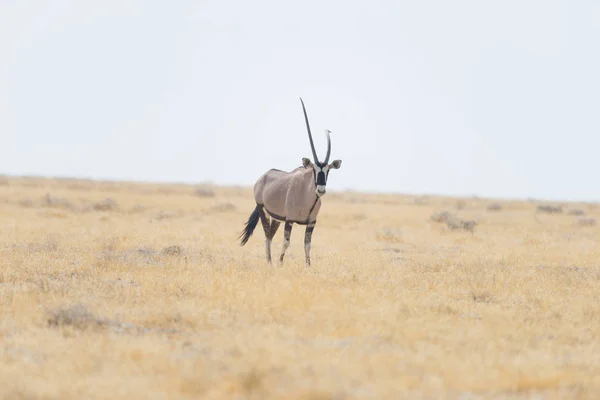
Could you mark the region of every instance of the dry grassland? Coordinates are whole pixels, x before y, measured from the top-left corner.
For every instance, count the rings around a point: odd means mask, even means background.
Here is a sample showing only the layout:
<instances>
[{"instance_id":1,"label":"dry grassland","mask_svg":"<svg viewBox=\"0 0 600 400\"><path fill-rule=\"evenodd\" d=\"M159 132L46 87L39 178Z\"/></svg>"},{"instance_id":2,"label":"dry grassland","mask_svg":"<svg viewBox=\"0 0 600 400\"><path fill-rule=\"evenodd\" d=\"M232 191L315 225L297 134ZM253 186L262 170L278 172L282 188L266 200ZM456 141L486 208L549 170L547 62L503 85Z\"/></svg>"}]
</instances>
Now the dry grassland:
<instances>
[{"instance_id":1,"label":"dry grassland","mask_svg":"<svg viewBox=\"0 0 600 400\"><path fill-rule=\"evenodd\" d=\"M488 209L489 200L364 194L349 192L327 194L313 238L312 268L304 268L303 228L295 226L284 267L265 265L264 236L259 226L245 248L236 239L254 206L249 188L206 188L178 185L159 185L2 177L0 191L0 399L223 399L357 399L600 398L600 227L582 222L567 211L577 207L589 217L600 217L600 209L594 204L567 204L563 213L537 213L535 201L501 202ZM473 233L430 219L433 213L446 210L461 218L478 221ZM275 258L280 253L282 227L274 240Z\"/></svg>"}]
</instances>

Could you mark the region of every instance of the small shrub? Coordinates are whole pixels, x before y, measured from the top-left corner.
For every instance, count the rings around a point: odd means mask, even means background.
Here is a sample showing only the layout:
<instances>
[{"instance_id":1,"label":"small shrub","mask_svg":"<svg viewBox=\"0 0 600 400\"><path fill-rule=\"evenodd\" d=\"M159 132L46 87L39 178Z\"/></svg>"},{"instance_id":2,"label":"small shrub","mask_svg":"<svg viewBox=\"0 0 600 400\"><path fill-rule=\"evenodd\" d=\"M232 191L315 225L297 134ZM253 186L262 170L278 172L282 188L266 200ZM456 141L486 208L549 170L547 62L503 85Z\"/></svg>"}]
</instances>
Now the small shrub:
<instances>
[{"instance_id":1,"label":"small shrub","mask_svg":"<svg viewBox=\"0 0 600 400\"><path fill-rule=\"evenodd\" d=\"M431 219L432 221L437 222L447 222L448 220L453 218L453 215L447 211L440 211L442 212L437 212L433 214L432 213Z\"/></svg>"},{"instance_id":2,"label":"small shrub","mask_svg":"<svg viewBox=\"0 0 600 400\"><path fill-rule=\"evenodd\" d=\"M465 209L467 205L465 201L461 200L460 200L455 203L455 207L457 210L461 210Z\"/></svg>"},{"instance_id":3,"label":"small shrub","mask_svg":"<svg viewBox=\"0 0 600 400\"><path fill-rule=\"evenodd\" d=\"M447 221L447 225L450 230L460 230L467 231L473 233L474 229L477 224L477 222L473 220L464 220L456 218L452 218Z\"/></svg>"},{"instance_id":4,"label":"small shrub","mask_svg":"<svg viewBox=\"0 0 600 400\"><path fill-rule=\"evenodd\" d=\"M93 327L102 327L106 325L106 321L95 316L80 304L79 304L65 308L60 308L49 311L49 315L47 320L48 326L55 327L70 326L82 330Z\"/></svg>"},{"instance_id":5,"label":"small shrub","mask_svg":"<svg viewBox=\"0 0 600 400\"><path fill-rule=\"evenodd\" d=\"M140 247L136 249L136 251L137 253L144 256L151 256L155 254L157 252L151 248L145 247Z\"/></svg>"},{"instance_id":6,"label":"small shrub","mask_svg":"<svg viewBox=\"0 0 600 400\"><path fill-rule=\"evenodd\" d=\"M118 207L116 201L110 198L106 198L106 199L96 203L93 205L93 209L97 211L114 211L118 209Z\"/></svg>"},{"instance_id":7,"label":"small shrub","mask_svg":"<svg viewBox=\"0 0 600 400\"><path fill-rule=\"evenodd\" d=\"M536 209L538 213L539 212L548 213L552 214L553 213L560 213L564 212L562 206L556 205L538 205Z\"/></svg>"},{"instance_id":8,"label":"small shrub","mask_svg":"<svg viewBox=\"0 0 600 400\"><path fill-rule=\"evenodd\" d=\"M473 301L483 303L490 303L494 300L494 296L490 293L487 291L471 291L471 296L473 300Z\"/></svg>"},{"instance_id":9,"label":"small shrub","mask_svg":"<svg viewBox=\"0 0 600 400\"><path fill-rule=\"evenodd\" d=\"M72 203L67 200L67 199L55 196L52 195L48 193L44 198L43 201L43 205L46 207L55 208L72 209L73 207Z\"/></svg>"},{"instance_id":10,"label":"small shrub","mask_svg":"<svg viewBox=\"0 0 600 400\"><path fill-rule=\"evenodd\" d=\"M47 326L56 328L67 327L71 327L79 330L96 329L109 329L116 333L123 334L127 333L134 334L141 334L149 332L151 329L129 323L123 323L118 321L100 317L95 315L87 310L84 306L79 304L68 307L55 309L48 311ZM167 333L163 328L155 331L163 331Z\"/></svg>"},{"instance_id":11,"label":"small shrub","mask_svg":"<svg viewBox=\"0 0 600 400\"><path fill-rule=\"evenodd\" d=\"M581 226L595 226L596 224L597 223L595 218L591 217L580 216L578 219L578 224Z\"/></svg>"},{"instance_id":12,"label":"small shrub","mask_svg":"<svg viewBox=\"0 0 600 400\"><path fill-rule=\"evenodd\" d=\"M58 251L59 247L59 243L57 238L53 235L48 235L44 241L40 243L37 242L33 243L28 243L26 248L30 252L54 252Z\"/></svg>"},{"instance_id":13,"label":"small shrub","mask_svg":"<svg viewBox=\"0 0 600 400\"><path fill-rule=\"evenodd\" d=\"M420 197L416 197L413 199L413 203L417 205L428 205L429 203L429 198L426 196L418 196Z\"/></svg>"},{"instance_id":14,"label":"small shrub","mask_svg":"<svg viewBox=\"0 0 600 400\"><path fill-rule=\"evenodd\" d=\"M156 220L170 219L178 217L180 215L176 212L170 211L162 211L157 215Z\"/></svg>"},{"instance_id":15,"label":"small shrub","mask_svg":"<svg viewBox=\"0 0 600 400\"><path fill-rule=\"evenodd\" d=\"M492 203L488 205L487 208L488 211L498 211L502 210L502 208L501 204L497 203Z\"/></svg>"},{"instance_id":16,"label":"small shrub","mask_svg":"<svg viewBox=\"0 0 600 400\"><path fill-rule=\"evenodd\" d=\"M376 233L376 240L391 243L402 243L403 241L402 237L402 233L400 230L396 229L385 229Z\"/></svg>"},{"instance_id":17,"label":"small shrub","mask_svg":"<svg viewBox=\"0 0 600 400\"><path fill-rule=\"evenodd\" d=\"M183 250L180 246L174 245L173 246L169 246L162 249L161 254L171 256L178 256L182 254Z\"/></svg>"},{"instance_id":18,"label":"small shrub","mask_svg":"<svg viewBox=\"0 0 600 400\"><path fill-rule=\"evenodd\" d=\"M102 249L105 251L114 251L118 249L121 245L121 239L118 237L111 237L104 240Z\"/></svg>"},{"instance_id":19,"label":"small shrub","mask_svg":"<svg viewBox=\"0 0 600 400\"><path fill-rule=\"evenodd\" d=\"M458 230L462 230L467 231L473 233L477 222L473 220L465 220L461 219L450 213L446 211L442 211L434 213L431 217L431 220L435 222L446 223L449 229L453 231Z\"/></svg>"},{"instance_id":20,"label":"small shrub","mask_svg":"<svg viewBox=\"0 0 600 400\"><path fill-rule=\"evenodd\" d=\"M581 216L585 215L585 211L581 209L571 209L566 213L569 215L577 216Z\"/></svg>"},{"instance_id":21,"label":"small shrub","mask_svg":"<svg viewBox=\"0 0 600 400\"><path fill-rule=\"evenodd\" d=\"M198 187L194 192L195 195L201 197L214 197L217 195L216 194L212 188L207 186L201 186L203 187Z\"/></svg>"}]
</instances>

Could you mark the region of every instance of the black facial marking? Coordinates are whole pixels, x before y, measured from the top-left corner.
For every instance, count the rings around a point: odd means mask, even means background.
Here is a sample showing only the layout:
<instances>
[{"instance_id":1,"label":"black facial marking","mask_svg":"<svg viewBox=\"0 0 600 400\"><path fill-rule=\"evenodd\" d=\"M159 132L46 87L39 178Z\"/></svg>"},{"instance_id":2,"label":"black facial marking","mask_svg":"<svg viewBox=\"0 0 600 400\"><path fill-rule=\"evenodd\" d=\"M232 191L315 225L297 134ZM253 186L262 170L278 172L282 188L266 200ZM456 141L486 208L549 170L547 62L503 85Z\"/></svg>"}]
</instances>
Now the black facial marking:
<instances>
[{"instance_id":1,"label":"black facial marking","mask_svg":"<svg viewBox=\"0 0 600 400\"><path fill-rule=\"evenodd\" d=\"M319 163L321 162L315 164L321 169L317 174L317 169L313 169L315 177L315 181L317 185L321 185L325 186L326 184L328 174L328 170L326 175L322 170L327 164L325 163Z\"/></svg>"},{"instance_id":2,"label":"black facial marking","mask_svg":"<svg viewBox=\"0 0 600 400\"><path fill-rule=\"evenodd\" d=\"M317 185L326 185L325 173L322 171L318 173L316 183L317 181Z\"/></svg>"}]
</instances>

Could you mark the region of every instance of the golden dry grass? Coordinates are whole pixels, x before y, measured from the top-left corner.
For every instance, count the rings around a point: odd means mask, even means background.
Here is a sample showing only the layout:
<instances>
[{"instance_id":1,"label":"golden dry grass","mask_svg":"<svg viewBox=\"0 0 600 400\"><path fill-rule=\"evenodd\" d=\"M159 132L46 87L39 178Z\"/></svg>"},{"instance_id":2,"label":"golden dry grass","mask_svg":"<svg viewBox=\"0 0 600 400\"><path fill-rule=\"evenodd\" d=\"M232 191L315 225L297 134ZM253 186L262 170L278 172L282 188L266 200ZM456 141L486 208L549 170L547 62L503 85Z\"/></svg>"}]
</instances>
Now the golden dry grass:
<instances>
[{"instance_id":1,"label":"golden dry grass","mask_svg":"<svg viewBox=\"0 0 600 400\"><path fill-rule=\"evenodd\" d=\"M264 236L259 226L245 248L236 239L254 206L250 188L215 188L215 196L198 196L193 186L8 178L0 183L0 398L33 399L181 399L188 398L293 399L600 398L600 229L596 226L583 226L570 214L536 214L536 202L498 202L502 210L487 210L488 200L331 192L327 197L313 236L313 267L304 268L303 228L295 225L285 266L267 266L264 260ZM444 210L479 222L472 234L430 220L432 213ZM600 216L596 204L567 205L584 210L591 217ZM282 228L274 241L275 258L280 252Z\"/></svg>"}]
</instances>

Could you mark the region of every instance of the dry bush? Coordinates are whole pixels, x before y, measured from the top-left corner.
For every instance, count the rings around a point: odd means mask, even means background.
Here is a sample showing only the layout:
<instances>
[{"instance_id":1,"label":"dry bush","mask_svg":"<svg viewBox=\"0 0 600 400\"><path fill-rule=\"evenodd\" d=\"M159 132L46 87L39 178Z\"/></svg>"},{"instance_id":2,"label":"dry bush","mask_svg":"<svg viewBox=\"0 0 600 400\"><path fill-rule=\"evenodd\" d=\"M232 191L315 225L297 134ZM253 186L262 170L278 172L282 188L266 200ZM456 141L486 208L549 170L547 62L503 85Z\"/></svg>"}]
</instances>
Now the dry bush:
<instances>
[{"instance_id":1,"label":"dry bush","mask_svg":"<svg viewBox=\"0 0 600 400\"><path fill-rule=\"evenodd\" d=\"M160 211L156 217L155 218L156 220L160 220L171 219L180 217L180 213L175 211Z\"/></svg>"},{"instance_id":2,"label":"dry bush","mask_svg":"<svg viewBox=\"0 0 600 400\"><path fill-rule=\"evenodd\" d=\"M477 222L473 220L465 220L457 218L449 218L446 223L449 229L454 231L457 230L461 230L473 233L474 229L477 224Z\"/></svg>"},{"instance_id":3,"label":"dry bush","mask_svg":"<svg viewBox=\"0 0 600 400\"><path fill-rule=\"evenodd\" d=\"M183 250L180 246L174 245L173 246L169 246L162 249L161 254L171 256L178 256L182 254L183 254Z\"/></svg>"},{"instance_id":4,"label":"dry bush","mask_svg":"<svg viewBox=\"0 0 600 400\"><path fill-rule=\"evenodd\" d=\"M450 230L455 231L460 230L467 231L473 233L477 222L473 220L466 220L459 218L453 214L446 211L441 211L433 214L430 218L432 221L440 223L445 223Z\"/></svg>"},{"instance_id":5,"label":"dry bush","mask_svg":"<svg viewBox=\"0 0 600 400\"><path fill-rule=\"evenodd\" d=\"M454 218L454 215L447 211L439 211L441 212L436 212L431 215L430 219L435 222L446 222L450 219Z\"/></svg>"},{"instance_id":6,"label":"dry bush","mask_svg":"<svg viewBox=\"0 0 600 400\"><path fill-rule=\"evenodd\" d=\"M569 209L567 213L569 215L577 216L581 216L585 215L585 211L584 210L575 208L576 209Z\"/></svg>"},{"instance_id":7,"label":"dry bush","mask_svg":"<svg viewBox=\"0 0 600 400\"><path fill-rule=\"evenodd\" d=\"M199 187L194 190L194 194L199 197L213 197L217 196L213 188L208 186L203 186Z\"/></svg>"},{"instance_id":8,"label":"dry bush","mask_svg":"<svg viewBox=\"0 0 600 400\"><path fill-rule=\"evenodd\" d=\"M494 297L489 291L485 290L483 291L471 291L471 294L473 301L478 302L486 303L490 303L493 301Z\"/></svg>"},{"instance_id":9,"label":"dry bush","mask_svg":"<svg viewBox=\"0 0 600 400\"><path fill-rule=\"evenodd\" d=\"M376 235L376 239L379 241L391 243L401 243L403 242L401 230L397 229L392 229L388 228L377 232Z\"/></svg>"},{"instance_id":10,"label":"dry bush","mask_svg":"<svg viewBox=\"0 0 600 400\"><path fill-rule=\"evenodd\" d=\"M592 217L580 216L577 220L577 221L580 226L595 226L597 222L596 223L596 219Z\"/></svg>"},{"instance_id":11,"label":"dry bush","mask_svg":"<svg viewBox=\"0 0 600 400\"><path fill-rule=\"evenodd\" d=\"M416 205L427 205L431 202L430 201L429 197L425 196L419 196L414 198L413 199L413 203Z\"/></svg>"},{"instance_id":12,"label":"dry bush","mask_svg":"<svg viewBox=\"0 0 600 400\"><path fill-rule=\"evenodd\" d=\"M105 199L99 202L94 203L92 207L94 210L99 211L117 211L118 207L117 202L113 199L109 198L105 198Z\"/></svg>"},{"instance_id":13,"label":"dry bush","mask_svg":"<svg viewBox=\"0 0 600 400\"><path fill-rule=\"evenodd\" d=\"M43 197L42 205L46 207L52 208L71 209L69 210L75 209L75 206L68 200L64 198L52 195L48 193Z\"/></svg>"},{"instance_id":14,"label":"dry bush","mask_svg":"<svg viewBox=\"0 0 600 400\"><path fill-rule=\"evenodd\" d=\"M109 330L113 333L137 335L152 333L166 333L171 334L178 331L174 329L162 328L152 328L141 326L128 322L122 322L108 318L101 317L91 312L81 304L77 304L65 307L59 307L51 310L47 310L47 316L46 321L48 327L57 328L71 328L81 331L96 331Z\"/></svg>"},{"instance_id":15,"label":"dry bush","mask_svg":"<svg viewBox=\"0 0 600 400\"><path fill-rule=\"evenodd\" d=\"M103 319L96 316L87 310L84 306L79 304L67 307L61 307L53 310L49 310L48 313L47 324L51 327L59 327L70 326L81 330L91 328L99 328L107 326L109 321Z\"/></svg>"},{"instance_id":16,"label":"dry bush","mask_svg":"<svg viewBox=\"0 0 600 400\"><path fill-rule=\"evenodd\" d=\"M49 253L58 251L59 247L59 240L55 235L49 234L44 239L37 242L31 242L27 243L25 247L27 251L32 252Z\"/></svg>"},{"instance_id":17,"label":"dry bush","mask_svg":"<svg viewBox=\"0 0 600 400\"><path fill-rule=\"evenodd\" d=\"M536 209L538 211L537 212L554 214L555 213L562 213L563 211L563 207L559 205L538 205Z\"/></svg>"},{"instance_id":18,"label":"dry bush","mask_svg":"<svg viewBox=\"0 0 600 400\"><path fill-rule=\"evenodd\" d=\"M466 208L467 207L467 203L463 200L460 200L455 203L455 208L458 210L462 210Z\"/></svg>"},{"instance_id":19,"label":"dry bush","mask_svg":"<svg viewBox=\"0 0 600 400\"><path fill-rule=\"evenodd\" d=\"M499 203L492 203L488 205L486 209L489 211L501 211L502 209L502 205Z\"/></svg>"}]
</instances>

